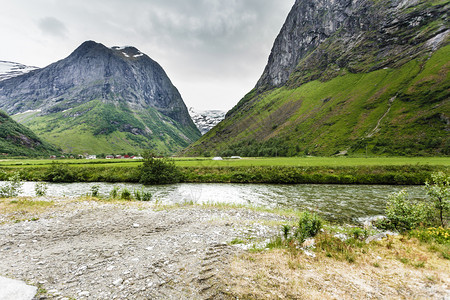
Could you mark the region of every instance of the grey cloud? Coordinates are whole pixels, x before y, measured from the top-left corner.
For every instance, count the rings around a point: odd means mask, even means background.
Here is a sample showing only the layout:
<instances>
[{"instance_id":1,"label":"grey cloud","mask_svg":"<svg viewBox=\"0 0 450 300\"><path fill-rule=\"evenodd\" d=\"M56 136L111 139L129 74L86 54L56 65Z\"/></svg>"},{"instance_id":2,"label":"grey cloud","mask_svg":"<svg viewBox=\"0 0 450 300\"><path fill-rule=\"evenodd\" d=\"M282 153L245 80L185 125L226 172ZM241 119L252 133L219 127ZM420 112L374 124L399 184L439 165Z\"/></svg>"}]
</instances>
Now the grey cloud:
<instances>
[{"instance_id":1,"label":"grey cloud","mask_svg":"<svg viewBox=\"0 0 450 300\"><path fill-rule=\"evenodd\" d=\"M41 30L46 34L58 37L65 37L66 35L67 29L64 23L63 23L59 20L53 17L47 17L39 20L38 25Z\"/></svg>"}]
</instances>

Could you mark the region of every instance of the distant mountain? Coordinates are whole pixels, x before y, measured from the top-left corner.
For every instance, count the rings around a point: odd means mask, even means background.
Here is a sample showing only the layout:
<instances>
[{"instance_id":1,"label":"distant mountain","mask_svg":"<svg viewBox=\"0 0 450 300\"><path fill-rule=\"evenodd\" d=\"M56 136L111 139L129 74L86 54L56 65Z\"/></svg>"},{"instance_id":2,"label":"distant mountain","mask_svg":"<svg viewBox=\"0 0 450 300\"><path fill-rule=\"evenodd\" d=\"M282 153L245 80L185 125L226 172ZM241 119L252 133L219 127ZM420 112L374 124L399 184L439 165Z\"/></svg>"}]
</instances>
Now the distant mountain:
<instances>
[{"instance_id":1,"label":"distant mountain","mask_svg":"<svg viewBox=\"0 0 450 300\"><path fill-rule=\"evenodd\" d=\"M31 71L38 69L37 67L28 66L18 63L6 61L1 61L0 59L0 81L10 78L25 74Z\"/></svg>"},{"instance_id":2,"label":"distant mountain","mask_svg":"<svg viewBox=\"0 0 450 300\"><path fill-rule=\"evenodd\" d=\"M274 44L266 67L256 86L228 113L223 121L186 150L187 155L200 155L205 152L226 155L256 156L327 155L353 153L387 155L450 155L450 149L450 34L449 17L450 5L448 0L296 0Z\"/></svg>"},{"instance_id":3,"label":"distant mountain","mask_svg":"<svg viewBox=\"0 0 450 300\"><path fill-rule=\"evenodd\" d=\"M189 114L197 127L200 131L203 136L205 134L225 118L226 111L216 110L209 110L199 111L190 106L189 110Z\"/></svg>"},{"instance_id":4,"label":"distant mountain","mask_svg":"<svg viewBox=\"0 0 450 300\"><path fill-rule=\"evenodd\" d=\"M65 151L70 153L103 153L134 152L144 149L150 149L159 153L173 153L185 147L200 137L200 133L191 119L181 96L159 64L134 47L118 47L108 48L101 44L93 41L86 41L66 58L41 69L16 77L0 81L0 108L12 115L14 119L26 125L41 137L60 147Z\"/></svg>"},{"instance_id":5,"label":"distant mountain","mask_svg":"<svg viewBox=\"0 0 450 300\"><path fill-rule=\"evenodd\" d=\"M53 146L41 140L30 130L24 126L16 122L3 112L0 110L0 155L5 156L5 155L10 156L47 157L52 154L57 154L61 152Z\"/></svg>"}]
</instances>

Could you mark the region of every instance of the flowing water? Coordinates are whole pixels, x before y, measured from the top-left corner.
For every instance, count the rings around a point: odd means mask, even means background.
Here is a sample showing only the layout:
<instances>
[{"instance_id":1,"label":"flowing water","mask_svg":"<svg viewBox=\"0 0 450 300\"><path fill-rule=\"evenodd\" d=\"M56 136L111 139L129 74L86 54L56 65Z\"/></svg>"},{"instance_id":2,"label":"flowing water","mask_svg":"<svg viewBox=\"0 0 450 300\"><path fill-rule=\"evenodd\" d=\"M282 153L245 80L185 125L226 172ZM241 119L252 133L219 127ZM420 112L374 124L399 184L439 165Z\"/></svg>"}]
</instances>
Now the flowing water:
<instances>
[{"instance_id":1,"label":"flowing water","mask_svg":"<svg viewBox=\"0 0 450 300\"><path fill-rule=\"evenodd\" d=\"M121 189L126 188L131 192L135 190L151 192L153 201L157 200L162 204L171 204L188 202L199 203L216 203L239 204L270 207L309 209L316 211L329 220L350 221L383 214L387 197L392 193L406 189L412 198L426 198L423 187L419 186L358 185L316 185L312 184L302 185L240 184L180 184L160 186L145 186L138 184L121 183L117 184L107 183L49 183L47 195L61 197L76 197L88 194L94 185L98 185L100 195L107 196L114 187ZM20 196L35 196L35 182L25 182Z\"/></svg>"}]
</instances>

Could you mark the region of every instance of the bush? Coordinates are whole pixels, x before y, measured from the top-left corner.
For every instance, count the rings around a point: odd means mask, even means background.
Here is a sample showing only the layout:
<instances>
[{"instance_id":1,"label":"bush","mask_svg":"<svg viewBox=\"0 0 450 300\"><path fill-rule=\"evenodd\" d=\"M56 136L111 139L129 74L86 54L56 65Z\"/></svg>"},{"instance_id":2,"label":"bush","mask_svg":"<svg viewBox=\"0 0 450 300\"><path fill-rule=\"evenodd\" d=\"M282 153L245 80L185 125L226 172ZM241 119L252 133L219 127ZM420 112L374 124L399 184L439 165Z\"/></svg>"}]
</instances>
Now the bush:
<instances>
[{"instance_id":1,"label":"bush","mask_svg":"<svg viewBox=\"0 0 450 300\"><path fill-rule=\"evenodd\" d=\"M45 196L47 192L48 188L48 184L44 182L37 182L35 186L35 192L36 196Z\"/></svg>"},{"instance_id":2,"label":"bush","mask_svg":"<svg viewBox=\"0 0 450 300\"><path fill-rule=\"evenodd\" d=\"M17 172L8 178L8 182L7 182L1 186L0 187L0 198L4 198L17 197L21 191L23 183L21 179L20 174Z\"/></svg>"},{"instance_id":3,"label":"bush","mask_svg":"<svg viewBox=\"0 0 450 300\"><path fill-rule=\"evenodd\" d=\"M303 212L300 217L298 224L298 227L295 234L295 235L301 244L302 243L308 238L316 236L322 228L323 222L321 218L317 215L313 213L307 212Z\"/></svg>"},{"instance_id":4,"label":"bush","mask_svg":"<svg viewBox=\"0 0 450 300\"><path fill-rule=\"evenodd\" d=\"M124 188L121 192L120 197L121 199L126 200L131 200L131 195L130 191L126 188Z\"/></svg>"},{"instance_id":5,"label":"bush","mask_svg":"<svg viewBox=\"0 0 450 300\"><path fill-rule=\"evenodd\" d=\"M431 208L427 203L410 200L406 191L404 190L393 194L389 197L386 208L386 214L387 220L382 223L386 229L394 229L400 231L408 231L421 226L427 226L433 224L433 213Z\"/></svg>"},{"instance_id":6,"label":"bush","mask_svg":"<svg viewBox=\"0 0 450 300\"><path fill-rule=\"evenodd\" d=\"M150 192L144 192L143 190L142 195L142 201L151 201L152 195Z\"/></svg>"},{"instance_id":7,"label":"bush","mask_svg":"<svg viewBox=\"0 0 450 300\"><path fill-rule=\"evenodd\" d=\"M166 184L177 183L181 181L182 174L179 168L175 164L173 160L168 158L154 158L153 155L148 152L144 154L144 162L142 166L140 166L140 183L148 185L157 184Z\"/></svg>"},{"instance_id":8,"label":"bush","mask_svg":"<svg viewBox=\"0 0 450 300\"><path fill-rule=\"evenodd\" d=\"M73 182L75 179L75 175L73 171L66 165L58 163L53 162L49 168L46 171L44 175L44 180L52 182Z\"/></svg>"}]
</instances>

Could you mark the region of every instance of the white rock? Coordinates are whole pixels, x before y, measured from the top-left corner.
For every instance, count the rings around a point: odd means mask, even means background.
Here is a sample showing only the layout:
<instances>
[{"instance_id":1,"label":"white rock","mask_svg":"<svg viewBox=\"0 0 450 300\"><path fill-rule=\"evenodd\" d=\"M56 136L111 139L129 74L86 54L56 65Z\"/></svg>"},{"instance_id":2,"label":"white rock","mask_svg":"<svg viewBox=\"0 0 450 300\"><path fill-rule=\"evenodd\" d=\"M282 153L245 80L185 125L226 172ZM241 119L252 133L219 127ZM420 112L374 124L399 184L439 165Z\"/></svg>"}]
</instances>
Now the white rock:
<instances>
[{"instance_id":1,"label":"white rock","mask_svg":"<svg viewBox=\"0 0 450 300\"><path fill-rule=\"evenodd\" d=\"M91 294L87 291L83 291L79 293L78 292L78 296L83 297L89 297L90 295Z\"/></svg>"},{"instance_id":2,"label":"white rock","mask_svg":"<svg viewBox=\"0 0 450 300\"><path fill-rule=\"evenodd\" d=\"M113 282L114 287L115 286L117 286L123 283L123 279L121 278L119 278L117 279Z\"/></svg>"}]
</instances>

